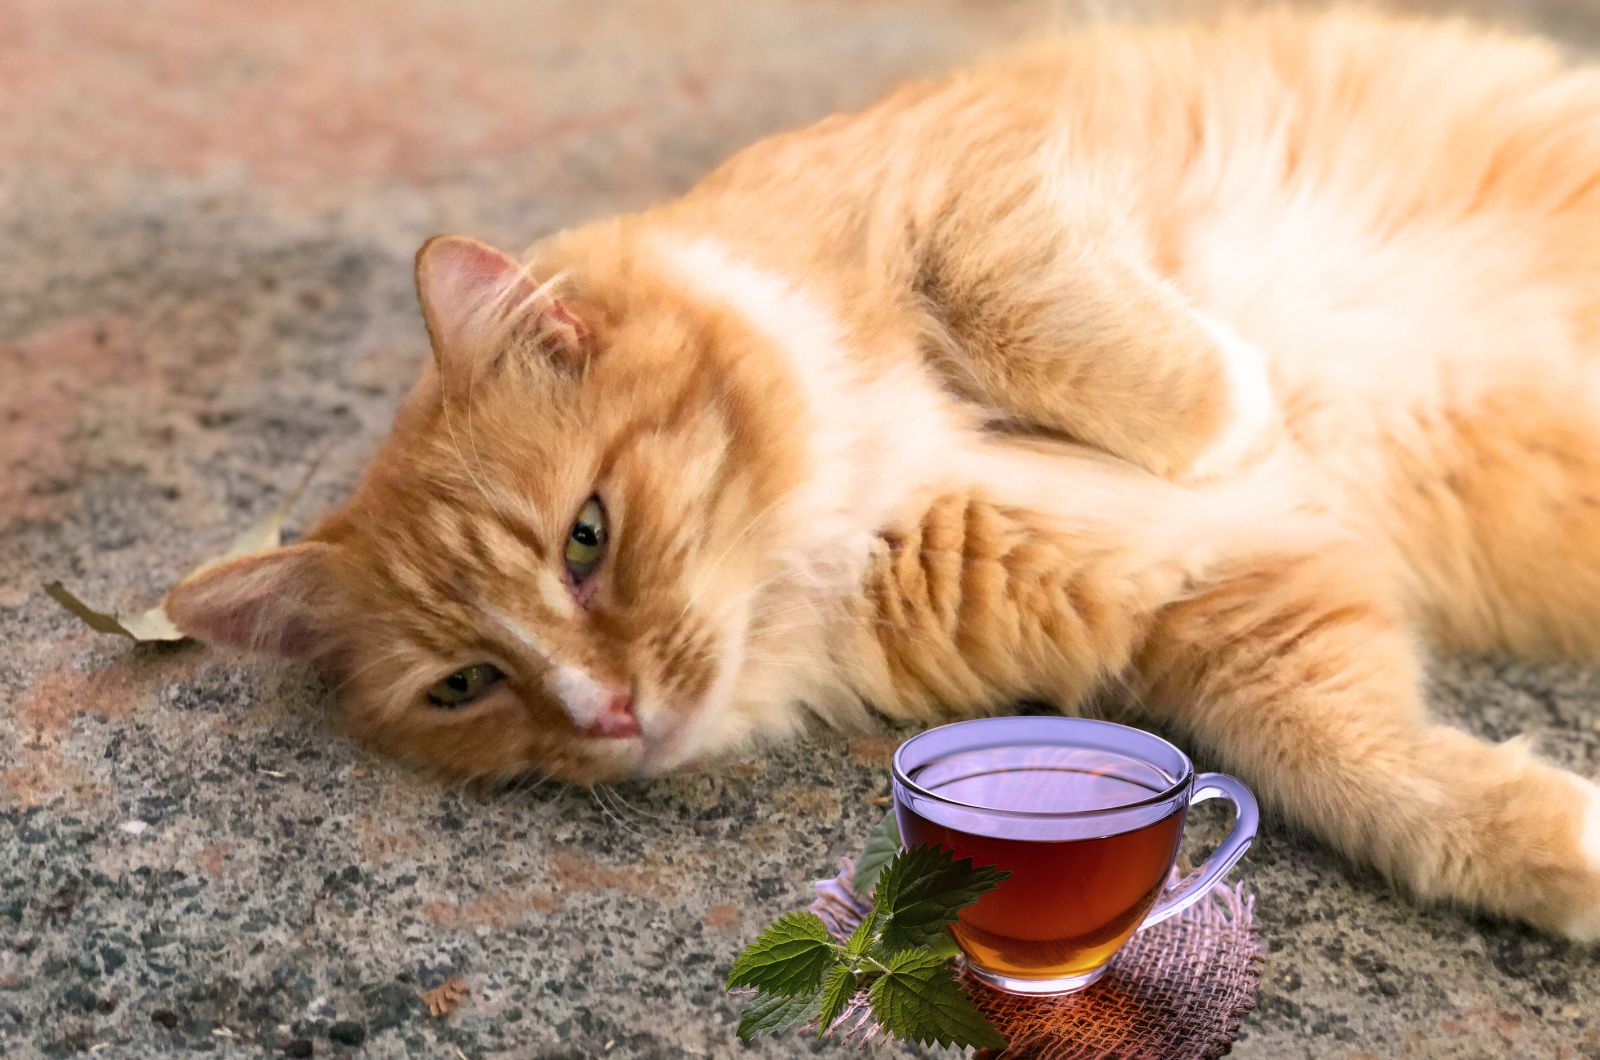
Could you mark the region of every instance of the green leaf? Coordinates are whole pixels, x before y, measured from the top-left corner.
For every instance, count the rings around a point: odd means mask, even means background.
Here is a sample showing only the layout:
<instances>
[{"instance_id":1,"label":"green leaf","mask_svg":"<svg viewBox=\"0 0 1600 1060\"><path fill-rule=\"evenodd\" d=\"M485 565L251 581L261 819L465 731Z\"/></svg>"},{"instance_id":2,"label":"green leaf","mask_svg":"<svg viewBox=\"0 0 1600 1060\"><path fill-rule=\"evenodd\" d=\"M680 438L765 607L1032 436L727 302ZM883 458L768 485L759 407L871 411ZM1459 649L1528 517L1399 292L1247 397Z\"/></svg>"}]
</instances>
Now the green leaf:
<instances>
[{"instance_id":1,"label":"green leaf","mask_svg":"<svg viewBox=\"0 0 1600 1060\"><path fill-rule=\"evenodd\" d=\"M859 978L850 965L840 963L833 967L824 979L821 994L818 1037L822 1037L844 1009L856 992Z\"/></svg>"},{"instance_id":2,"label":"green leaf","mask_svg":"<svg viewBox=\"0 0 1600 1060\"><path fill-rule=\"evenodd\" d=\"M920 844L897 855L882 872L875 893L874 904L882 930L883 945L892 951L932 945L945 934L945 928L957 920L957 912L1000 884L1011 873L989 866L974 869L970 857L957 861L949 850Z\"/></svg>"},{"instance_id":3,"label":"green leaf","mask_svg":"<svg viewBox=\"0 0 1600 1060\"><path fill-rule=\"evenodd\" d=\"M742 1015L738 1030L741 1040L748 1041L758 1034L780 1034L803 1025L816 1016L821 998L821 991L814 990L797 994L779 994L763 991L757 994Z\"/></svg>"},{"instance_id":4,"label":"green leaf","mask_svg":"<svg viewBox=\"0 0 1600 1060\"><path fill-rule=\"evenodd\" d=\"M883 869L901 848L901 843L895 811L892 807L870 834L865 847L855 863L852 887L856 894L864 898L872 894Z\"/></svg>"},{"instance_id":5,"label":"green leaf","mask_svg":"<svg viewBox=\"0 0 1600 1060\"><path fill-rule=\"evenodd\" d=\"M1004 1048L1006 1040L973 1004L953 977L944 958L936 954L913 950L897 954L889 960L887 970L870 988L869 997L874 1017L887 1033L904 1041L984 1048Z\"/></svg>"},{"instance_id":6,"label":"green leaf","mask_svg":"<svg viewBox=\"0 0 1600 1060\"><path fill-rule=\"evenodd\" d=\"M848 938L845 945L847 959L854 961L858 959L870 949L877 926L877 917L875 911L869 911L866 916Z\"/></svg>"},{"instance_id":7,"label":"green leaf","mask_svg":"<svg viewBox=\"0 0 1600 1060\"><path fill-rule=\"evenodd\" d=\"M831 938L819 917L810 912L792 912L776 920L734 961L727 984L728 988L751 985L769 993L791 995L816 990L825 970L835 959Z\"/></svg>"}]
</instances>

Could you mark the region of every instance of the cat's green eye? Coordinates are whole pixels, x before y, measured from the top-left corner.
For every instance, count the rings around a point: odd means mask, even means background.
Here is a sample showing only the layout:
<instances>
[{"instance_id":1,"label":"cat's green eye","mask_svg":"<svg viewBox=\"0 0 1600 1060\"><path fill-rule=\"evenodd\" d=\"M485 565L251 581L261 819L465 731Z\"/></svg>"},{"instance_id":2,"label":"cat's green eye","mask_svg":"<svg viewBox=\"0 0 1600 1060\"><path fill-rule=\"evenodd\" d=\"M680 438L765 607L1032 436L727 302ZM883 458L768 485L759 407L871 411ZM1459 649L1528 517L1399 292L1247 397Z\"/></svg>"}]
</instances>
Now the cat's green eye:
<instances>
[{"instance_id":1,"label":"cat's green eye","mask_svg":"<svg viewBox=\"0 0 1600 1060\"><path fill-rule=\"evenodd\" d=\"M604 555L607 542L606 516L603 508L596 497L590 497L580 511L570 531L565 545L564 556L566 568L576 582L582 582L595 570Z\"/></svg>"},{"instance_id":2,"label":"cat's green eye","mask_svg":"<svg viewBox=\"0 0 1600 1060\"><path fill-rule=\"evenodd\" d=\"M429 701L436 706L449 709L468 704L501 679L503 675L494 665L481 663L459 669L432 687L427 694Z\"/></svg>"}]
</instances>

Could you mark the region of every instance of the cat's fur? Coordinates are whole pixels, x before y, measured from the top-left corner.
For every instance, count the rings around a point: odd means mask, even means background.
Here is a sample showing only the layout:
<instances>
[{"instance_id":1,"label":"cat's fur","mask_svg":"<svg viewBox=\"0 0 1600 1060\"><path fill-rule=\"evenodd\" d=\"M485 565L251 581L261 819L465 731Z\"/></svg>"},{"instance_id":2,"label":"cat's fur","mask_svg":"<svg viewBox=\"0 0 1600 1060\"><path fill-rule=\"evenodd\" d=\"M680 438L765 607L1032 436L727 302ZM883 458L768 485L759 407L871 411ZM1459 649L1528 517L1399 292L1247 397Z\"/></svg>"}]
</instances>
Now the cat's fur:
<instances>
[{"instance_id":1,"label":"cat's fur","mask_svg":"<svg viewBox=\"0 0 1600 1060\"><path fill-rule=\"evenodd\" d=\"M339 672L352 727L400 755L466 774L553 772L582 781L658 771L798 727L807 713L848 725L875 711L930 722L1042 697L1071 710L1094 693L1206 750L1286 817L1424 897L1458 901L1580 939L1600 937L1600 787L1537 760L1521 742L1493 746L1429 719L1419 692L1419 636L1452 647L1593 658L1600 650L1600 74L1567 65L1550 47L1467 28L1341 13L1226 18L1213 27L1092 29L898 92L872 108L751 146L673 204L552 236L525 263L456 237L421 250L417 278L436 357L348 506L295 545L199 573L168 597L179 627L213 640L321 658ZM575 591L562 571L561 543L591 492L609 509L611 549L594 581ZM486 660L508 677L465 709L439 710L423 693L453 669ZM631 693L642 735L591 739L578 733L619 689Z\"/></svg>"}]
</instances>

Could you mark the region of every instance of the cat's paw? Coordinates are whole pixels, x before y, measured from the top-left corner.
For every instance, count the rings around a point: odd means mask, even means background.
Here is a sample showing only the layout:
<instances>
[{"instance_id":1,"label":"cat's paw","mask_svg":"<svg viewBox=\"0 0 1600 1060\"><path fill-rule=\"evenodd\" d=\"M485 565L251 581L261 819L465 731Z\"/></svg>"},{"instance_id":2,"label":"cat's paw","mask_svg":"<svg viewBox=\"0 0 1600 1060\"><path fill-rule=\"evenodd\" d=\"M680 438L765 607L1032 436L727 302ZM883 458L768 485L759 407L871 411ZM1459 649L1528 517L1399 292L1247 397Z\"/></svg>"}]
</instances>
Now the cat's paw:
<instances>
[{"instance_id":1,"label":"cat's paw","mask_svg":"<svg viewBox=\"0 0 1600 1060\"><path fill-rule=\"evenodd\" d=\"M1278 407L1272 392L1265 354L1223 322L1196 310L1198 321L1213 339L1225 370L1228 410L1221 433L1196 458L1184 476L1191 481L1217 478L1236 470L1260 456L1270 447L1280 420Z\"/></svg>"},{"instance_id":2,"label":"cat's paw","mask_svg":"<svg viewBox=\"0 0 1600 1060\"><path fill-rule=\"evenodd\" d=\"M1582 808L1579 816L1578 857L1587 870L1591 892L1587 896L1587 902L1580 899L1579 912L1564 924L1563 932L1568 938L1581 942L1600 942L1600 787L1587 781L1577 780Z\"/></svg>"}]
</instances>

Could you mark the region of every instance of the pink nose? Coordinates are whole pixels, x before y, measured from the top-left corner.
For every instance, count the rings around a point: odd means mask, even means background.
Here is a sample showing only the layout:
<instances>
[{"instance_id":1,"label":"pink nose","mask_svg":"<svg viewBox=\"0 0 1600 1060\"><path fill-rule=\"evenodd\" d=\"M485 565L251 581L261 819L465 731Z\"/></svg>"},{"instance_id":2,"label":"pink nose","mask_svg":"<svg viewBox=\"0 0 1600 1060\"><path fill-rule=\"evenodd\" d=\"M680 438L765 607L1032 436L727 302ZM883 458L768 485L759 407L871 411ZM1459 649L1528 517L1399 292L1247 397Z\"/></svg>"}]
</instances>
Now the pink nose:
<instances>
[{"instance_id":1,"label":"pink nose","mask_svg":"<svg viewBox=\"0 0 1600 1060\"><path fill-rule=\"evenodd\" d=\"M641 728L634 707L632 694L625 690L612 691L604 711L593 721L579 728L580 735L593 738L626 738L640 736Z\"/></svg>"}]
</instances>

